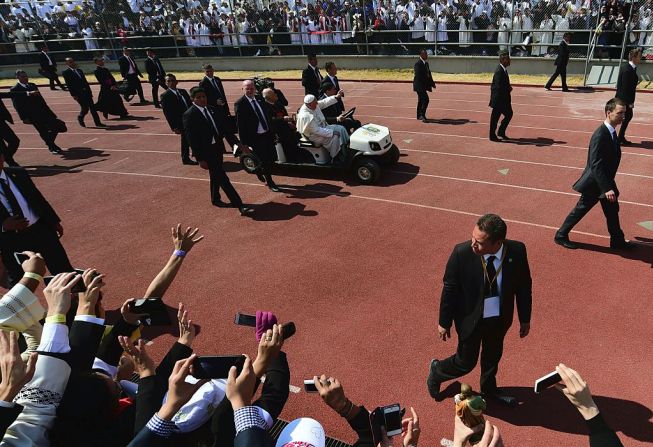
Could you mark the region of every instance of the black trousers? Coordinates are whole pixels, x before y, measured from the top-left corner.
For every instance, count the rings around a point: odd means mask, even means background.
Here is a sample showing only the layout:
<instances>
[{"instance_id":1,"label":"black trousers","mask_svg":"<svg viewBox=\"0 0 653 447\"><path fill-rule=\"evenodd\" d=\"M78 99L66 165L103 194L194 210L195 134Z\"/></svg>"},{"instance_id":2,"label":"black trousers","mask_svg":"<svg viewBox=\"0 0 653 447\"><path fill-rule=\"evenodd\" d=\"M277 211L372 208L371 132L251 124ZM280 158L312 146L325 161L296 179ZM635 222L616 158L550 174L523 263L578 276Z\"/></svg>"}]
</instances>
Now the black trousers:
<instances>
[{"instance_id":1,"label":"black trousers","mask_svg":"<svg viewBox=\"0 0 653 447\"><path fill-rule=\"evenodd\" d=\"M498 122L501 115L505 116L504 117L498 130L498 135L504 135L509 124L513 116L513 112L512 108L510 104L508 104L507 107L497 107L492 109L490 120L490 136L495 136Z\"/></svg>"},{"instance_id":2,"label":"black trousers","mask_svg":"<svg viewBox=\"0 0 653 447\"><path fill-rule=\"evenodd\" d=\"M546 88L550 88L555 81L558 76L561 76L562 89L565 90L567 89L566 76L566 65L557 65L555 71L548 81L545 86Z\"/></svg>"},{"instance_id":3,"label":"black trousers","mask_svg":"<svg viewBox=\"0 0 653 447\"><path fill-rule=\"evenodd\" d=\"M427 91L417 91L418 100L417 105L416 115L417 119L425 118L428 105L430 100Z\"/></svg>"},{"instance_id":4,"label":"black trousers","mask_svg":"<svg viewBox=\"0 0 653 447\"><path fill-rule=\"evenodd\" d=\"M5 160L10 164L14 162L13 158L19 146L20 140L14 132L6 121L0 119L0 150L5 156Z\"/></svg>"},{"instance_id":5,"label":"black trousers","mask_svg":"<svg viewBox=\"0 0 653 447\"><path fill-rule=\"evenodd\" d=\"M52 148L55 144L55 140L58 134L58 131L54 130L54 126L47 121L32 121L32 124L48 147L48 148Z\"/></svg>"},{"instance_id":6,"label":"black trousers","mask_svg":"<svg viewBox=\"0 0 653 447\"><path fill-rule=\"evenodd\" d=\"M265 178L266 183L270 186L274 184L271 174L271 168L276 158L276 152L274 140L274 135L269 131L262 134L258 134L252 137L253 142L251 146L254 153L260 161L260 164L257 173Z\"/></svg>"},{"instance_id":7,"label":"black trousers","mask_svg":"<svg viewBox=\"0 0 653 447\"><path fill-rule=\"evenodd\" d=\"M89 110L96 125L101 124L92 96L88 95L89 96L81 96L77 97L77 101L81 108L78 118L82 122L87 114L88 114Z\"/></svg>"},{"instance_id":8,"label":"black trousers","mask_svg":"<svg viewBox=\"0 0 653 447\"><path fill-rule=\"evenodd\" d=\"M499 318L481 319L470 336L464 340L459 340L456 353L448 358L438 362L436 370L436 381L441 382L455 379L471 372L476 366L480 352L481 366L480 390L485 393L492 393L497 390L496 375L498 371L498 365L503 353L503 343L506 332L505 324L501 322Z\"/></svg>"},{"instance_id":9,"label":"black trousers","mask_svg":"<svg viewBox=\"0 0 653 447\"><path fill-rule=\"evenodd\" d=\"M214 144L211 149L215 151L217 159L208 162L209 168L211 199L213 204L218 203L221 199L220 192L220 188L222 188L229 199L230 203L235 207L239 208L243 206L242 200L231 183L226 173L223 168L223 153L224 148L222 144Z\"/></svg>"},{"instance_id":10,"label":"black trousers","mask_svg":"<svg viewBox=\"0 0 653 447\"><path fill-rule=\"evenodd\" d=\"M141 101L145 101L142 87L141 82L137 74L127 74L125 78L127 82L128 86L127 92L125 95L125 100L128 95L138 94Z\"/></svg>"},{"instance_id":11,"label":"black trousers","mask_svg":"<svg viewBox=\"0 0 653 447\"><path fill-rule=\"evenodd\" d=\"M273 421L277 419L284 407L289 395L290 375L286 354L282 351L277 358L271 364L266 371L266 379L259 399L251 404L265 410L272 416ZM213 447L234 447L235 430L233 409L229 400L225 398L221 402L216 408L211 421L211 429L214 439Z\"/></svg>"},{"instance_id":12,"label":"black trousers","mask_svg":"<svg viewBox=\"0 0 653 447\"><path fill-rule=\"evenodd\" d=\"M15 285L22 277L24 273L21 266L16 261L14 257L14 252L33 251L41 254L45 261L49 272L53 275L64 272L70 272L73 270L65 250L60 241L55 229L44 223L39 220L34 224L24 230L19 232L3 233L0 246L2 260L7 273L10 286Z\"/></svg>"},{"instance_id":13,"label":"black trousers","mask_svg":"<svg viewBox=\"0 0 653 447\"><path fill-rule=\"evenodd\" d=\"M61 83L55 69L52 67L50 65L47 69L41 70L40 69L40 73L44 76L49 79L49 83L50 89L54 90L55 88L55 83L61 88L63 89L64 87Z\"/></svg>"},{"instance_id":14,"label":"black trousers","mask_svg":"<svg viewBox=\"0 0 653 447\"><path fill-rule=\"evenodd\" d=\"M186 161L190 160L190 152L188 140L187 140L185 131L183 130L182 130L180 135L181 139L181 155L182 161Z\"/></svg>"},{"instance_id":15,"label":"black trousers","mask_svg":"<svg viewBox=\"0 0 653 447\"><path fill-rule=\"evenodd\" d=\"M161 87L165 90L169 89L168 88L163 81L159 82L151 82L153 103L157 106L160 105L158 93L159 87Z\"/></svg>"},{"instance_id":16,"label":"black trousers","mask_svg":"<svg viewBox=\"0 0 653 447\"><path fill-rule=\"evenodd\" d=\"M624 234L620 226L619 217L619 206L618 202L611 202L604 198L592 197L587 195L581 194L580 198L575 206L569 214L558 231L558 234L566 237L576 224L600 201L607 223L608 231L613 242L620 242L624 240Z\"/></svg>"},{"instance_id":17,"label":"black trousers","mask_svg":"<svg viewBox=\"0 0 653 447\"><path fill-rule=\"evenodd\" d=\"M618 136L619 140L624 140L625 138L625 134L628 126L633 117L633 108L629 106L627 106L625 115L624 120L621 125Z\"/></svg>"}]
</instances>

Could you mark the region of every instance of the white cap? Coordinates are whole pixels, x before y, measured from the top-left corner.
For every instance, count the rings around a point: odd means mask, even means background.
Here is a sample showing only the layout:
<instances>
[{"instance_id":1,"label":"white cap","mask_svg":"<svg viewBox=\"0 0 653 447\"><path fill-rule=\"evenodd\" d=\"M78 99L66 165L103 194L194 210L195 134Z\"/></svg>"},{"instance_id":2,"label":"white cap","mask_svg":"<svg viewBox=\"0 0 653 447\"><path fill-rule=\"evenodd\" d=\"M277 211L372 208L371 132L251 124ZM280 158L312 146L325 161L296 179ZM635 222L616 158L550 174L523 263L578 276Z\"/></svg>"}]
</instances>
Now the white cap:
<instances>
[{"instance_id":1,"label":"white cap","mask_svg":"<svg viewBox=\"0 0 653 447\"><path fill-rule=\"evenodd\" d=\"M275 447L291 447L295 446L318 447L325 447L325 435L324 430L320 423L313 419L309 418L300 418L291 422L280 434Z\"/></svg>"},{"instance_id":2,"label":"white cap","mask_svg":"<svg viewBox=\"0 0 653 447\"><path fill-rule=\"evenodd\" d=\"M310 104L316 101L316 97L314 95L310 94L304 97L304 104Z\"/></svg>"}]
</instances>

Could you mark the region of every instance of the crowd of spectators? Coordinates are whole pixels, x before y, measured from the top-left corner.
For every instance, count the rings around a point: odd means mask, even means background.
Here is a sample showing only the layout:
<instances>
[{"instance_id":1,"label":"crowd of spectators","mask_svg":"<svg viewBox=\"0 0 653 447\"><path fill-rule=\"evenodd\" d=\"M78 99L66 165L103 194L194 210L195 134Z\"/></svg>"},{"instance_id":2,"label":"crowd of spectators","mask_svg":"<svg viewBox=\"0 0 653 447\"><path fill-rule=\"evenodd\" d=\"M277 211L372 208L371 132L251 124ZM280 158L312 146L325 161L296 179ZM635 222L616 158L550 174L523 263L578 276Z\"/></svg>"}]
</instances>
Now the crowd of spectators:
<instances>
[{"instance_id":1,"label":"crowd of spectators","mask_svg":"<svg viewBox=\"0 0 653 447\"><path fill-rule=\"evenodd\" d=\"M2 445L66 446L243 446L254 447L275 445L269 432L289 398L290 371L284 344L287 325L279 323L274 313L258 311L251 342L258 355L252 360L246 356L241 372L233 366L225 379L199 379L193 344L197 334L191 317L198 311L180 303L176 306L178 337L158 366L151 357L146 342L140 337L147 319L132 308L134 299L127 300L115 311L105 310L103 291L107 277L94 269L56 274L43 290L44 301L35 296L46 272L46 261L36 252L23 252L27 259L20 265L26 274L0 299L0 436ZM325 375L313 377L316 389L326 406L345 419L357 434L359 447L388 447L393 445L383 429L375 430L368 410L347 397L339 379ZM591 445L606 447L622 446L617 436L606 424L593 399L587 384L577 372L560 363L556 368L562 380L557 386L578 410L589 428ZM179 224L172 229L173 253L147 288L144 296L163 298L193 247L203 239L196 229L183 230ZM305 417L289 424L280 434L277 446L325 446L325 434L320 422ZM477 446L504 446L500 429L488 421L473 427L467 426L455 415L451 430L451 446L464 447L475 433L481 439ZM404 447L417 447L421 431L418 413L411 407L402 422L401 441ZM74 293L79 282L84 284L84 292ZM324 420L335 416L326 411ZM213 356L219 352L204 352Z\"/></svg>"},{"instance_id":2,"label":"crowd of spectators","mask_svg":"<svg viewBox=\"0 0 653 447\"><path fill-rule=\"evenodd\" d=\"M582 44L571 52L577 56L585 56L590 38L589 30L597 30L598 56L616 57L608 46L620 46L625 32L629 46L651 47L653 40L653 0L636 0L632 3L621 0L442 0L355 0L293 1L145 0L36 0L25 2L0 2L0 52L33 53L38 47L35 41L48 40L51 51L73 49L96 51L117 49L127 44L130 37L141 40L128 42L130 46L184 48L179 54L222 55L299 54L307 46L304 52L331 53L414 53L408 46L432 44L430 51L445 54L495 54L510 47L514 55L547 56L561 40L564 32L570 30L575 33L571 44ZM644 57L653 52L653 48L645 48ZM625 29L632 14L630 29ZM63 43L54 40L69 39Z\"/></svg>"}]
</instances>

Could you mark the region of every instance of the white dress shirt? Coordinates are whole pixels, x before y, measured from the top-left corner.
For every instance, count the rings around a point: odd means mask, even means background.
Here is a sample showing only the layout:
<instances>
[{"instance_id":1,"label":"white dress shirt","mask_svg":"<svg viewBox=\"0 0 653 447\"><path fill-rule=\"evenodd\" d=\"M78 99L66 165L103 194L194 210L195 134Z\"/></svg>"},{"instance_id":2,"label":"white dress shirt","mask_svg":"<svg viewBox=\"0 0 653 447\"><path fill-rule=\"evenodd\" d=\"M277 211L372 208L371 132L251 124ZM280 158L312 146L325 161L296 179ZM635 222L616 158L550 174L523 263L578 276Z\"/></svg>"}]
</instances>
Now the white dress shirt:
<instances>
[{"instance_id":1,"label":"white dress shirt","mask_svg":"<svg viewBox=\"0 0 653 447\"><path fill-rule=\"evenodd\" d=\"M15 184L6 174L3 169L0 173L0 179L7 182L17 201L22 211L23 215L28 221L30 226L38 221L39 217L33 209L29 205L19 189ZM0 202L8 212L11 208L8 198L6 198L3 191L0 187Z\"/></svg>"}]
</instances>

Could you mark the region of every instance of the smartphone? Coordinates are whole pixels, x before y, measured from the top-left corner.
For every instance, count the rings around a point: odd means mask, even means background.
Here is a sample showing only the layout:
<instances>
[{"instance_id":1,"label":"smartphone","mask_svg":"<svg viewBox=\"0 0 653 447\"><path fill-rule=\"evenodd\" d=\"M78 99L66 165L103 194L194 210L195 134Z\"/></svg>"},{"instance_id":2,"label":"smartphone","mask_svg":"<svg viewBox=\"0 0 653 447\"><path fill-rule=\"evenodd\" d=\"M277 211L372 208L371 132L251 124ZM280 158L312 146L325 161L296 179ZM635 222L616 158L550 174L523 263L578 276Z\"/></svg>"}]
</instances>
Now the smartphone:
<instances>
[{"instance_id":1,"label":"smartphone","mask_svg":"<svg viewBox=\"0 0 653 447\"><path fill-rule=\"evenodd\" d=\"M539 394L542 391L552 386L557 383L558 383L562 380L559 374L555 371L542 377L536 380L534 387L534 392Z\"/></svg>"},{"instance_id":2,"label":"smartphone","mask_svg":"<svg viewBox=\"0 0 653 447\"><path fill-rule=\"evenodd\" d=\"M234 323L237 325L247 326L254 327L256 326L256 319L255 315L250 315L239 312L237 312L235 316Z\"/></svg>"},{"instance_id":3,"label":"smartphone","mask_svg":"<svg viewBox=\"0 0 653 447\"><path fill-rule=\"evenodd\" d=\"M84 283L83 279L79 279L77 283L72 287L71 292L73 294L83 293L86 292L86 287ZM51 282L54 277L55 276L46 276L42 279L44 280L44 284L47 288L47 285Z\"/></svg>"},{"instance_id":4,"label":"smartphone","mask_svg":"<svg viewBox=\"0 0 653 447\"><path fill-rule=\"evenodd\" d=\"M384 425L386 432L387 436L390 437L401 434L402 430L401 421L401 408L399 404L396 404L383 407Z\"/></svg>"},{"instance_id":5,"label":"smartphone","mask_svg":"<svg viewBox=\"0 0 653 447\"><path fill-rule=\"evenodd\" d=\"M245 361L245 355L239 355L237 356L201 356L196 358L193 363L193 376L199 379L227 379L231 366L236 366L238 375L241 372Z\"/></svg>"},{"instance_id":6,"label":"smartphone","mask_svg":"<svg viewBox=\"0 0 653 447\"><path fill-rule=\"evenodd\" d=\"M145 314L141 321L144 326L168 326L172 324L172 321L169 315L167 307L161 298L151 297L149 298L140 298L130 303L129 307L131 312L138 314Z\"/></svg>"},{"instance_id":7,"label":"smartphone","mask_svg":"<svg viewBox=\"0 0 653 447\"><path fill-rule=\"evenodd\" d=\"M370 415L370 423L372 430L373 441L375 445L382 441L382 437L381 426L385 427L386 433L388 437L391 437L401 433L401 420L406 410L401 408L399 404L393 404L382 407L377 407Z\"/></svg>"},{"instance_id":8,"label":"smartphone","mask_svg":"<svg viewBox=\"0 0 653 447\"><path fill-rule=\"evenodd\" d=\"M29 256L20 252L14 252L14 256L16 261L19 265L22 265L23 262L29 259Z\"/></svg>"},{"instance_id":9,"label":"smartphone","mask_svg":"<svg viewBox=\"0 0 653 447\"><path fill-rule=\"evenodd\" d=\"M313 393L318 392L317 388L315 385L314 380L310 379L311 380L304 380L304 390L309 393Z\"/></svg>"}]
</instances>

